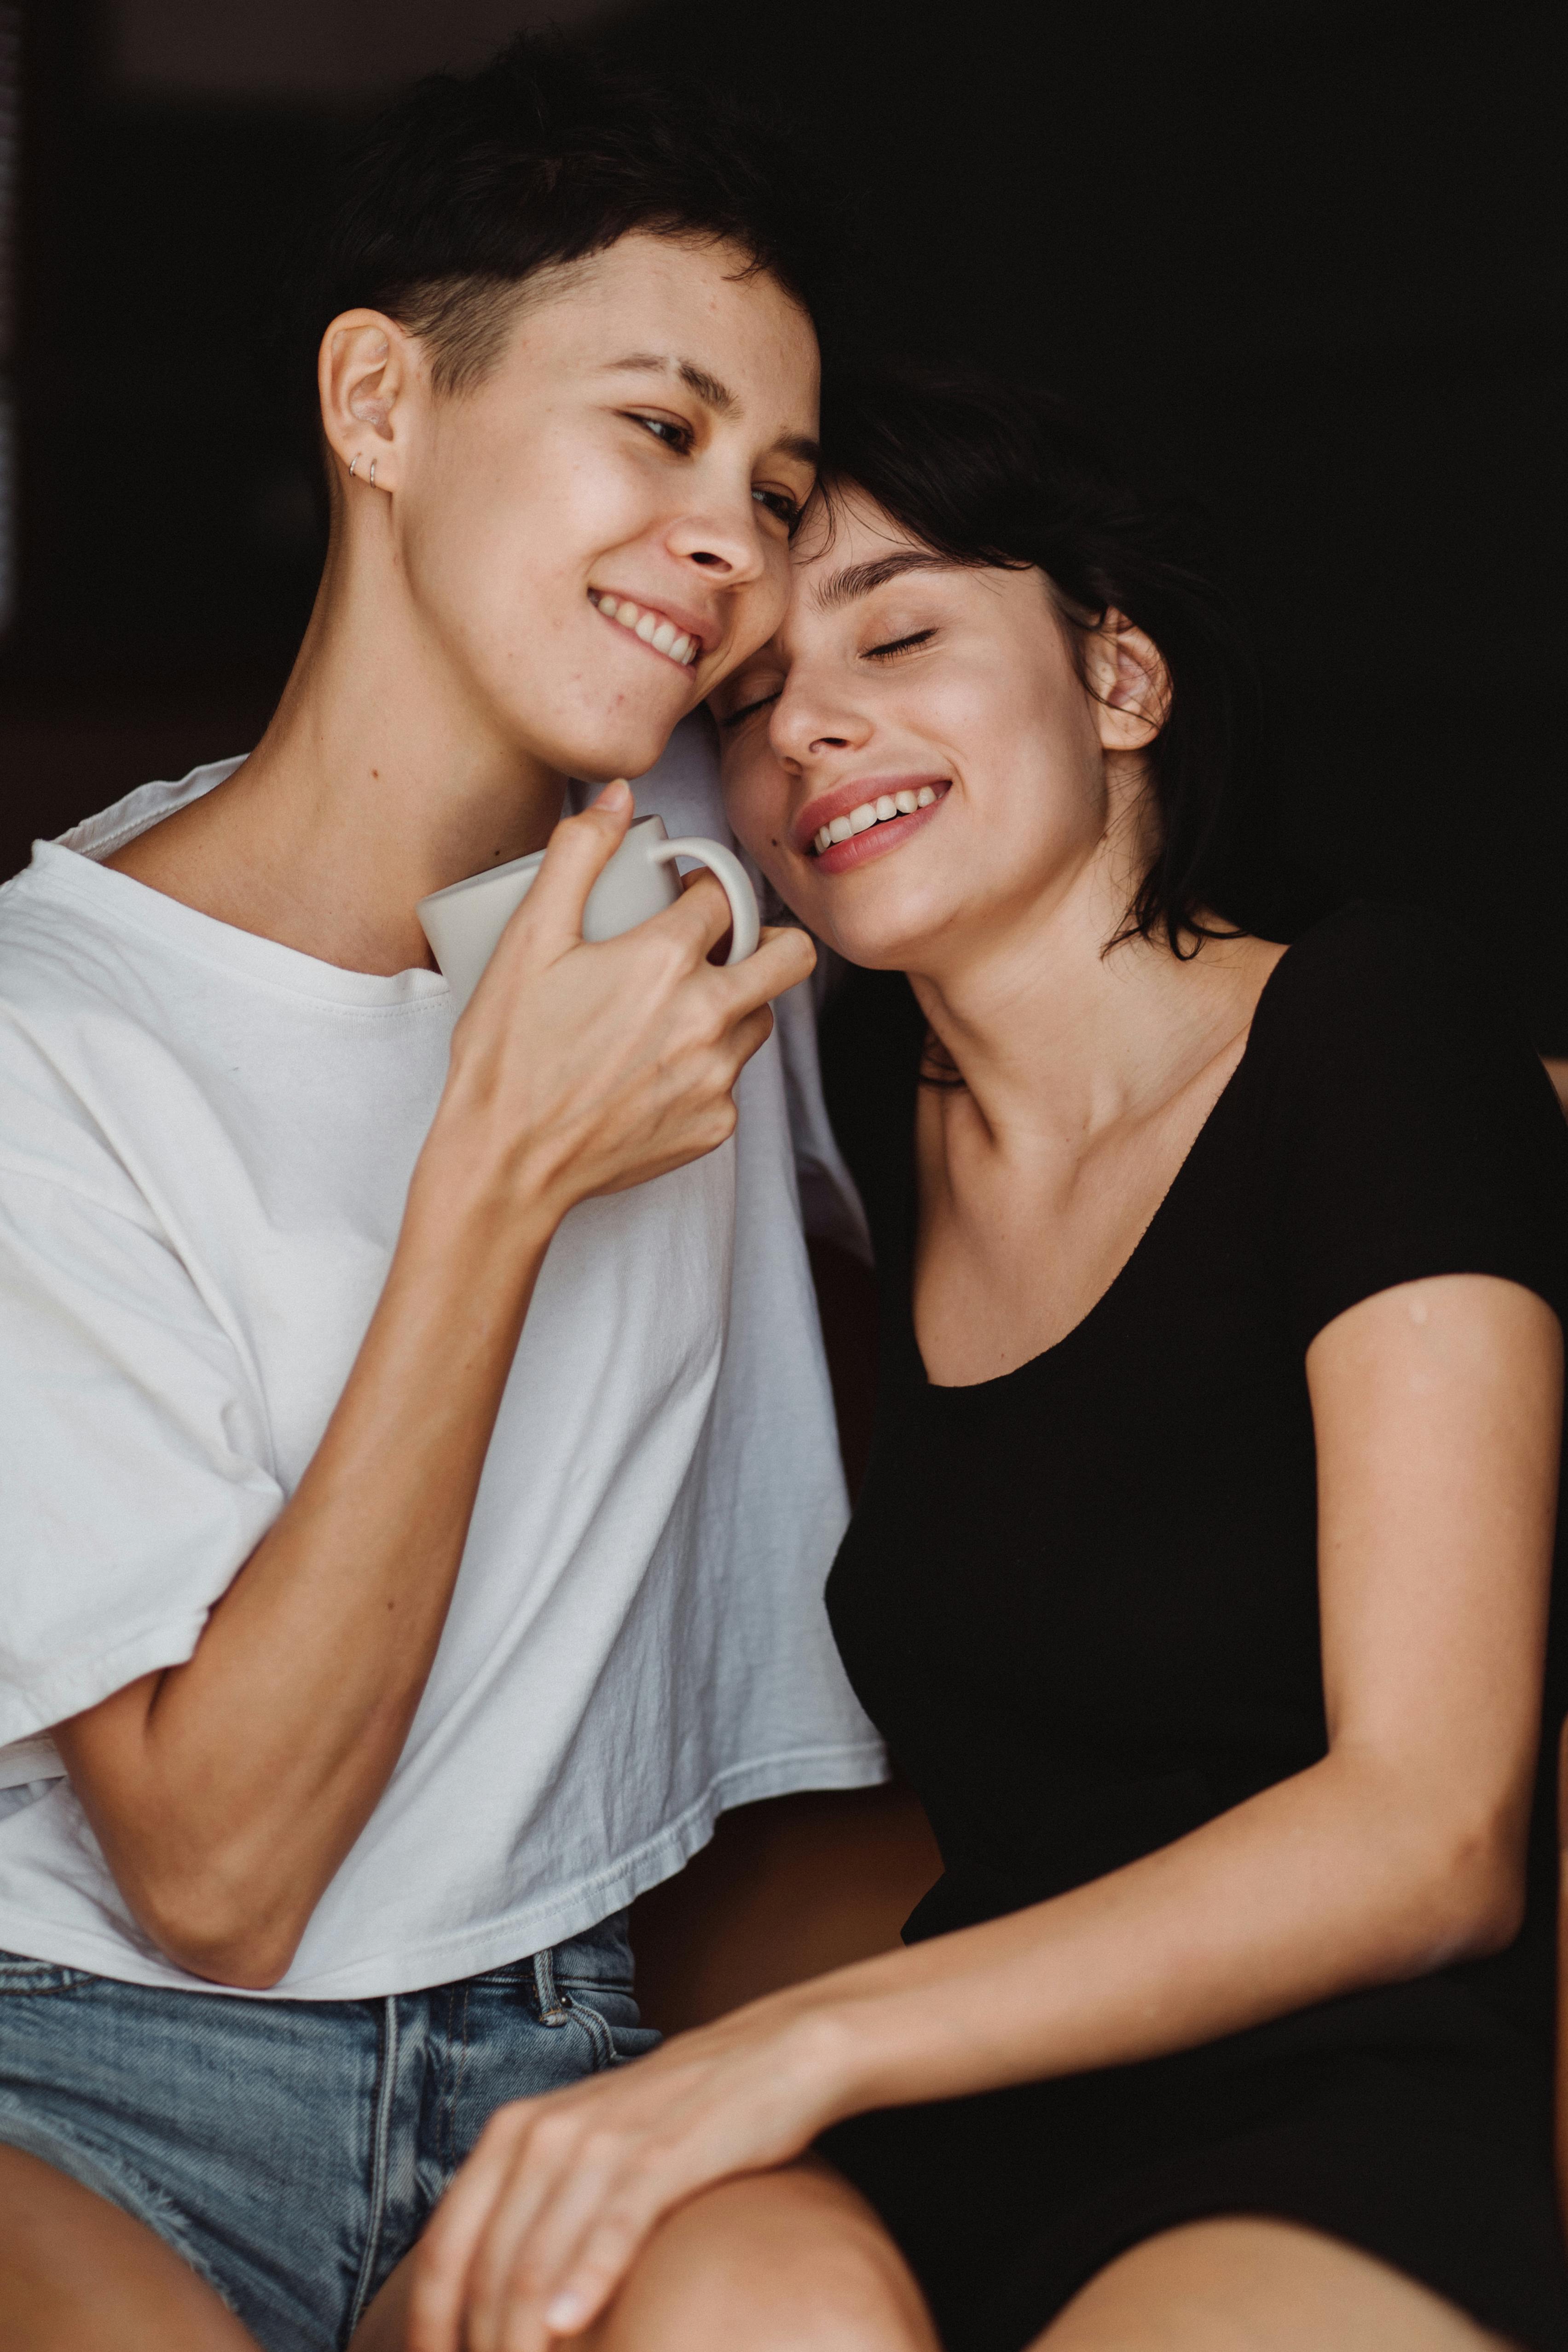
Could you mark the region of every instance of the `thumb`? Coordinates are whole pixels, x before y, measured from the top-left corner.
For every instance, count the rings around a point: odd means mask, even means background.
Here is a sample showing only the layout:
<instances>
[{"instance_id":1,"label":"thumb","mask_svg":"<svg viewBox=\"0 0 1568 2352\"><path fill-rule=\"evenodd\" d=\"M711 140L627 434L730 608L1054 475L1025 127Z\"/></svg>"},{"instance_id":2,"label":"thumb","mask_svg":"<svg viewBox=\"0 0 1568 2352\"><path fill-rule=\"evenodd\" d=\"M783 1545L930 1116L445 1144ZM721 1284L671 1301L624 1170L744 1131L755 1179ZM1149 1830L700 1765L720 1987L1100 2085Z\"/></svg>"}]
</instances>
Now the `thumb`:
<instances>
[{"instance_id":1,"label":"thumb","mask_svg":"<svg viewBox=\"0 0 1568 2352\"><path fill-rule=\"evenodd\" d=\"M552 834L537 878L517 913L528 918L528 929L557 948L581 943L584 910L591 887L626 836L635 811L632 792L624 779L608 784L589 809L559 824Z\"/></svg>"}]
</instances>

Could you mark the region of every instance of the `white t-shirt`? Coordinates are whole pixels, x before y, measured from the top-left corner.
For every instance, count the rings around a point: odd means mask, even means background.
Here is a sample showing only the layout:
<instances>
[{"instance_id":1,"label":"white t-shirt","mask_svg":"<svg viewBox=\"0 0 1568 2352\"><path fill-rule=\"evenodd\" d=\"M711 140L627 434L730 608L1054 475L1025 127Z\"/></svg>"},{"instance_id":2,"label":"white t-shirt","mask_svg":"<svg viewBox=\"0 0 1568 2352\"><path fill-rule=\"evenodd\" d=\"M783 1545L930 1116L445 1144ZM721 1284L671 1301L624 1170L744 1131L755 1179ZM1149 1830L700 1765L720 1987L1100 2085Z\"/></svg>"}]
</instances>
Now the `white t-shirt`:
<instances>
[{"instance_id":1,"label":"white t-shirt","mask_svg":"<svg viewBox=\"0 0 1568 2352\"><path fill-rule=\"evenodd\" d=\"M453 1016L436 973L356 974L220 923L95 862L231 772L234 761L143 789L36 854L0 898L0 1947L140 1983L191 1987L131 1920L47 1733L141 1675L189 1659L215 1603L293 1490L322 1436L384 1282L413 1166L442 1091ZM578 1933L682 1866L726 1807L791 1790L874 1782L885 1762L837 1662L821 1597L846 1508L792 1168L785 1087L809 1104L814 1088L808 991L741 1076L735 1139L695 1164L571 1212L549 1249L491 1443L450 1613L404 1751L373 1814L325 1893L275 1997L360 1998L424 1987L498 1965ZM638 793L677 832L722 824L704 736L689 727Z\"/></svg>"}]
</instances>

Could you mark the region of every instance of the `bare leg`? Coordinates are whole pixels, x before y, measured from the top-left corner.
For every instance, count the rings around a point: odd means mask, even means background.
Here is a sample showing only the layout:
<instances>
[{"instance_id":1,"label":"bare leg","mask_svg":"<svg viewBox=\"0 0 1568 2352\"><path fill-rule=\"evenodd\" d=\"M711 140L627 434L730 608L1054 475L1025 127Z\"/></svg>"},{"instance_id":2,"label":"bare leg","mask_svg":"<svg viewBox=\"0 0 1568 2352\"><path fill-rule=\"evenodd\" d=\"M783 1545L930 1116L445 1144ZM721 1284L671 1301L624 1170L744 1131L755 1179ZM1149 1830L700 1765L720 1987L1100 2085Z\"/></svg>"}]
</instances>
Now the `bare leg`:
<instances>
[{"instance_id":1,"label":"bare leg","mask_svg":"<svg viewBox=\"0 0 1568 2352\"><path fill-rule=\"evenodd\" d=\"M402 2352L417 2247L405 2253L376 2294L350 2338L349 2352Z\"/></svg>"},{"instance_id":2,"label":"bare leg","mask_svg":"<svg viewBox=\"0 0 1568 2352\"><path fill-rule=\"evenodd\" d=\"M1187 2225L1146 2242L1110 2264L1086 2286L1037 2340L1030 2352L1507 2352L1500 2340L1434 2293L1360 2251L1322 2234L1283 2222L1229 2217Z\"/></svg>"},{"instance_id":3,"label":"bare leg","mask_svg":"<svg viewBox=\"0 0 1568 2352\"><path fill-rule=\"evenodd\" d=\"M902 2258L871 2210L850 2187L822 2165L808 2164L723 2184L680 2209L656 2232L606 2318L582 2336L560 2340L560 2352L940 2352L920 2294ZM352 2339L350 2352L402 2352L413 2254L390 2276Z\"/></svg>"},{"instance_id":4,"label":"bare leg","mask_svg":"<svg viewBox=\"0 0 1568 2352\"><path fill-rule=\"evenodd\" d=\"M678 2210L659 2229L605 2319L579 2342L582 2352L939 2352L938 2343L914 2277L873 2212L850 2186L825 2166L808 2164L725 2183Z\"/></svg>"},{"instance_id":5,"label":"bare leg","mask_svg":"<svg viewBox=\"0 0 1568 2352\"><path fill-rule=\"evenodd\" d=\"M0 2352L256 2352L253 2339L201 2278L152 2231L112 2204L33 2156L0 2145Z\"/></svg>"}]
</instances>

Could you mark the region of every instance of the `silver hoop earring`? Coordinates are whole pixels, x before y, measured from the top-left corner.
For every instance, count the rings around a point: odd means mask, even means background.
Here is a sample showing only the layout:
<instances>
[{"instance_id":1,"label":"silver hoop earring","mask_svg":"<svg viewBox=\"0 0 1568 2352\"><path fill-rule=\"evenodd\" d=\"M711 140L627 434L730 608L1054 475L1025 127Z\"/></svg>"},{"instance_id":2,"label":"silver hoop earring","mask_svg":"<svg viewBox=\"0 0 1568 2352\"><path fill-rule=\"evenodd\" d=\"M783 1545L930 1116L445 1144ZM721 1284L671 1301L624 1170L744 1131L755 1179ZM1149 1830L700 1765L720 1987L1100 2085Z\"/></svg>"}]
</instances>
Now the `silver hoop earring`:
<instances>
[{"instance_id":1,"label":"silver hoop earring","mask_svg":"<svg viewBox=\"0 0 1568 2352\"><path fill-rule=\"evenodd\" d=\"M368 478L370 487L374 488L376 477L376 460L372 458L370 465Z\"/></svg>"},{"instance_id":2,"label":"silver hoop earring","mask_svg":"<svg viewBox=\"0 0 1568 2352\"><path fill-rule=\"evenodd\" d=\"M360 460L360 453L356 453L351 460L348 470L350 478L354 479L358 464Z\"/></svg>"}]
</instances>

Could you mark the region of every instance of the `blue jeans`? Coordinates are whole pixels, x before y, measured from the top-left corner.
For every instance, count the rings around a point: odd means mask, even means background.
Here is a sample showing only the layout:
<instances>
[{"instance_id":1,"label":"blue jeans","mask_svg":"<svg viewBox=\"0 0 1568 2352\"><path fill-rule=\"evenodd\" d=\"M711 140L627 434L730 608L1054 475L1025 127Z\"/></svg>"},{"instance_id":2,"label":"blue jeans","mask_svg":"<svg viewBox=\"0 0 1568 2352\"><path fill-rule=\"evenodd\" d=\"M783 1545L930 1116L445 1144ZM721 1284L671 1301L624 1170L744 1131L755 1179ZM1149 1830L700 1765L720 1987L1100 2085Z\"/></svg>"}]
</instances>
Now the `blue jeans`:
<instances>
[{"instance_id":1,"label":"blue jeans","mask_svg":"<svg viewBox=\"0 0 1568 2352\"><path fill-rule=\"evenodd\" d=\"M388 1998L340 2001L275 2000L145 1988L0 1952L0 2141L42 2158L142 2221L204 2277L268 2352L338 2352L378 2288L413 2241L490 2114L506 2100L554 2088L645 2052L659 2037L639 2024L624 1913L549 1951L465 1980Z\"/></svg>"}]
</instances>

